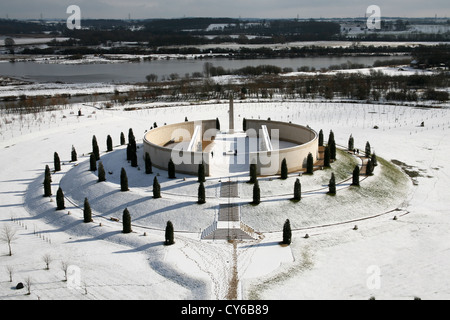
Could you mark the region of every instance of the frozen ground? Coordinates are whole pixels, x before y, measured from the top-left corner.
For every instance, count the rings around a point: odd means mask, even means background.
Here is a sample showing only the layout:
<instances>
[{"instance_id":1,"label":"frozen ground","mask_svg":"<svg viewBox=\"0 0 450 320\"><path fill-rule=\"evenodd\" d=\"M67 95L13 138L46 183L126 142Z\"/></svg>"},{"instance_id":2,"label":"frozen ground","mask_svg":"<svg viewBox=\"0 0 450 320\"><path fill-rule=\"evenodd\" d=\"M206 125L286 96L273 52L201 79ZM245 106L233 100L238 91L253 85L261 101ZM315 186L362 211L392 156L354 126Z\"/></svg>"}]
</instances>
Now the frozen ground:
<instances>
[{"instance_id":1,"label":"frozen ground","mask_svg":"<svg viewBox=\"0 0 450 320\"><path fill-rule=\"evenodd\" d=\"M0 228L7 224L16 230L16 239L12 244L13 256L8 256L7 244L0 243L0 299L224 299L229 291L229 282L233 274L233 245L222 241L199 241L200 231L215 219L219 181L215 178L207 181L207 204L200 210L195 202L194 177L169 181L162 175L163 199L151 199L151 184L133 177L144 174L116 156L125 151L123 147L102 156L106 168L115 167L102 188L110 188L108 193L96 188L95 175L85 171L92 138L95 134L101 150L106 150L106 138L109 133L117 146L120 134L132 127L139 144L144 133L152 124L183 122L186 116L191 120L219 118L224 129L228 124L227 103L145 109L129 112L118 110L100 110L84 105L74 105L65 110L24 116L2 115L0 145L2 165L0 171ZM263 240L239 243L237 247L238 298L251 299L367 299L372 296L378 299L445 299L449 298L450 251L448 186L450 169L448 165L450 117L447 108L431 109L383 105L289 102L273 101L268 103L235 103L236 123L241 123L243 117L290 121L328 132L333 129L338 144L346 145L351 133L355 139L355 145L362 149L368 140L378 156L388 160L398 160L416 181L416 185L397 171L383 170L381 165L373 178L365 179L354 203L351 188L342 189L331 201L326 194L311 195L295 205L284 197L296 177L290 177L285 186L279 181L262 181L261 186L273 185L260 207L242 206L244 222L263 232ZM53 174L53 195L60 183L67 194L66 211L54 211L55 204L42 196L43 171L46 164L53 168L53 154L56 150L63 163L63 172ZM130 235L121 234L121 223L109 220L109 216L119 217L123 208L114 207L114 201L128 202L142 216ZM287 248L279 246L283 222L287 218L293 219L293 244ZM82 224L82 197L87 193L93 198L94 223ZM115 168L122 165L128 169L131 191L125 195L117 191L118 172ZM168 247L163 245L165 221L174 220L176 245ZM80 279L80 283L64 280L61 261L76 267L71 279ZM26 290L14 290L15 283L32 278L31 295L25 295ZM72 145L76 147L79 157L78 167L69 162ZM239 189L243 202L251 192L243 183ZM54 259L46 271L43 258L47 253ZM13 282L9 282L6 266L14 266ZM315 181L326 180L329 173L325 171L314 177ZM310 187L306 177L300 177L305 191ZM357 222L350 212L359 212ZM76 117L79 107L85 116ZM393 171L398 179L388 179ZM337 209L325 204L333 202Z\"/></svg>"}]
</instances>

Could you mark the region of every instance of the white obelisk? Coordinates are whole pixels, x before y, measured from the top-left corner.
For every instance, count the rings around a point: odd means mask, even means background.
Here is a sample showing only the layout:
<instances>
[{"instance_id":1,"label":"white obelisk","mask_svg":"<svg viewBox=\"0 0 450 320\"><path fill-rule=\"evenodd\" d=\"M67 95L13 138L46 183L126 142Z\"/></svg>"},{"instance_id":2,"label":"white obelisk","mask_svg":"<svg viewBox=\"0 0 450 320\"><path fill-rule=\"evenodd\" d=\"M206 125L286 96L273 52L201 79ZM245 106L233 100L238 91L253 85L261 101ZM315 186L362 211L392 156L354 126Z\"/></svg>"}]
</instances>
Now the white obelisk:
<instances>
[{"instance_id":1,"label":"white obelisk","mask_svg":"<svg viewBox=\"0 0 450 320\"><path fill-rule=\"evenodd\" d=\"M234 96L230 95L229 110L229 133L234 133L234 110L233 101L233 97Z\"/></svg>"}]
</instances>

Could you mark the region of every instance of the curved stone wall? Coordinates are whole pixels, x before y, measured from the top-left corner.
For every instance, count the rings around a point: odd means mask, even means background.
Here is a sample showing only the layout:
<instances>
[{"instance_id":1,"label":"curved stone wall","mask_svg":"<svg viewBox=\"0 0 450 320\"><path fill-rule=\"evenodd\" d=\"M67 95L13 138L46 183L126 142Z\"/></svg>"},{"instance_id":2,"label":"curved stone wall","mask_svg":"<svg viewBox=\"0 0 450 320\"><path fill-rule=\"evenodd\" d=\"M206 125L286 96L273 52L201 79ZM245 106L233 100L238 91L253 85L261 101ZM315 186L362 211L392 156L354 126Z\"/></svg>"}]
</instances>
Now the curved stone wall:
<instances>
[{"instance_id":1,"label":"curved stone wall","mask_svg":"<svg viewBox=\"0 0 450 320\"><path fill-rule=\"evenodd\" d=\"M144 154L149 153L153 165L157 168L167 170L171 158L175 164L176 172L181 173L197 175L198 171L198 166L203 160L205 165L205 175L210 176L209 162L210 152L200 152L180 150L172 147L167 147L167 145L171 145L183 142L189 142L194 133L195 127L199 125L202 127L201 133L204 141L209 141L213 140L216 134L216 120L206 120L204 121L194 121L178 123L156 128L147 132L144 137Z\"/></svg>"},{"instance_id":2,"label":"curved stone wall","mask_svg":"<svg viewBox=\"0 0 450 320\"><path fill-rule=\"evenodd\" d=\"M249 153L250 163L257 163L257 173L264 176L280 174L281 170L281 163L283 159L286 159L289 173L296 172L306 168L307 157L310 152L313 156L316 162L318 159L319 154L318 139L318 135L313 129L299 125L290 123L275 121L246 119L246 123L247 135L254 135L259 136L261 127L264 125L266 126L272 141L273 147L273 151L261 151ZM289 148L280 149L275 145L277 140L290 142L297 145Z\"/></svg>"}]
</instances>

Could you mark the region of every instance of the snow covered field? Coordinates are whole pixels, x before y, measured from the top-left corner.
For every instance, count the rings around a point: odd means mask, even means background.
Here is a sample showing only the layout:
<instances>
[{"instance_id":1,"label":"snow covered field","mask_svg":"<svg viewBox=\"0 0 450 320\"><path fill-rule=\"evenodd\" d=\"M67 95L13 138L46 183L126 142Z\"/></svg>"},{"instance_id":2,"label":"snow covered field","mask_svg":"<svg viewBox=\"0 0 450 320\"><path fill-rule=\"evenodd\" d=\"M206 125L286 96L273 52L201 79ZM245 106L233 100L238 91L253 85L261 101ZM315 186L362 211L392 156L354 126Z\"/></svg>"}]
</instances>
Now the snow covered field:
<instances>
[{"instance_id":1,"label":"snow covered field","mask_svg":"<svg viewBox=\"0 0 450 320\"><path fill-rule=\"evenodd\" d=\"M228 124L227 103L146 108L130 112L120 110L101 110L81 104L59 111L20 116L2 115L0 134L0 231L6 225L17 230L10 257L6 243L0 243L0 299L225 299L229 293L229 283L233 276L233 262L237 258L238 298L247 299L410 299L448 299L450 295L450 236L448 232L450 200L446 195L450 182L450 167L447 160L450 150L450 115L448 109L336 103L270 101L262 102L235 103L236 122L241 123L243 117L291 121L328 133L332 129L338 144L346 145L351 133L355 139L355 147L362 149L368 140L378 156L388 161L396 160L414 176L416 185L404 174L387 164L377 167L375 175L362 182L360 192L345 187L332 199L323 193L310 195L297 204L291 203L285 196L293 188L294 175L285 181L261 181L263 201L257 208L242 204L243 221L263 233L263 239L239 243L235 254L229 242L200 240L200 232L214 221L217 211L219 182L217 177L207 180L207 203L199 210L196 200L195 178L181 175L171 182L160 171L163 199L151 199L151 174L146 185L141 162L141 171L130 167L120 155L126 153L122 146L101 157L106 169L114 167L101 187L95 181L95 175L87 171L92 136L96 135L101 151L106 150L106 137L110 134L116 147L121 133L132 127L139 146L144 133L154 124L183 122L186 116L191 120L219 118L224 129ZM62 171L52 175L52 192L60 185L67 195L65 211L55 211L55 202L41 196L45 164L53 168L53 152L58 152L63 163ZM126 204L132 213L133 234L121 234L121 224L108 218L120 218ZM282 225L287 217L293 221L293 243L287 247L280 246ZM82 223L82 199L87 193L92 201L94 223ZM127 168L131 191L123 194L118 191L118 166ZM166 220L172 220L176 231L174 246L163 246ZM305 177L300 178L305 191L328 179L329 170L314 175L314 184ZM252 196L243 176L240 191L242 203ZM26 295L26 289L15 290L15 284L31 279L31 295ZM77 166L69 162L72 144L80 157ZM73 267L67 282L61 266L63 262ZM47 253L53 258L47 271L43 258ZM8 265L13 267L13 282L9 282ZM75 116L81 107L84 117Z\"/></svg>"}]
</instances>

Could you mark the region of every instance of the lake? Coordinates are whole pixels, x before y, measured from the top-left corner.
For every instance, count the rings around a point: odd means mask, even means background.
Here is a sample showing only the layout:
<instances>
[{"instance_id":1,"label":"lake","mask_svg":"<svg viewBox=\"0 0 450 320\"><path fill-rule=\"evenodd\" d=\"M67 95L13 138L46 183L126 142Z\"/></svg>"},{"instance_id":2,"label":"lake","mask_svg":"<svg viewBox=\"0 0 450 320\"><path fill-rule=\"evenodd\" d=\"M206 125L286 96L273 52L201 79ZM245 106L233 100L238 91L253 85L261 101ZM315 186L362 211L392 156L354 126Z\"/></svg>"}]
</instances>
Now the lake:
<instances>
[{"instance_id":1,"label":"lake","mask_svg":"<svg viewBox=\"0 0 450 320\"><path fill-rule=\"evenodd\" d=\"M147 74L157 74L159 80L174 73L183 77L194 72L203 72L203 67L206 62L210 62L216 67L220 66L226 69L238 69L246 66L273 65L283 68L291 68L296 72L298 67L307 66L318 70L335 65L339 65L349 61L370 66L377 60L389 60L395 58L406 58L404 57L326 57L286 58L236 60L224 58L209 59L157 60L128 63L84 64L70 65L62 64L30 62L20 62L12 63L6 62L0 63L0 76L5 76L38 82L53 82L60 81L66 83L128 83L145 82Z\"/></svg>"}]
</instances>

